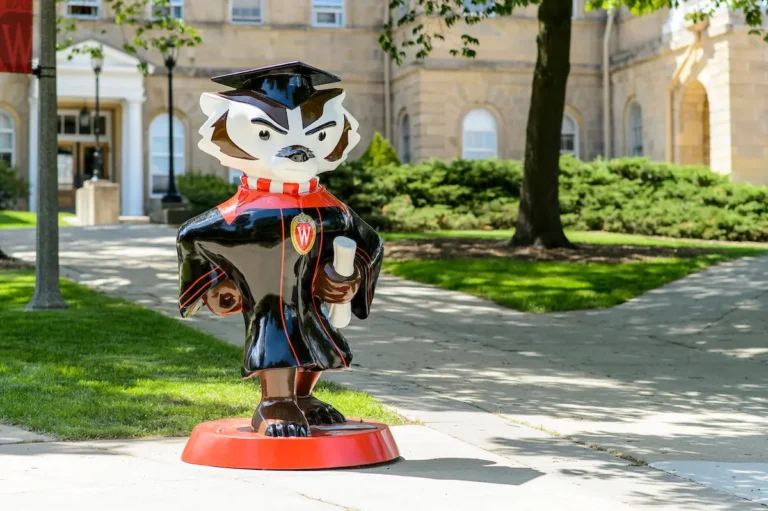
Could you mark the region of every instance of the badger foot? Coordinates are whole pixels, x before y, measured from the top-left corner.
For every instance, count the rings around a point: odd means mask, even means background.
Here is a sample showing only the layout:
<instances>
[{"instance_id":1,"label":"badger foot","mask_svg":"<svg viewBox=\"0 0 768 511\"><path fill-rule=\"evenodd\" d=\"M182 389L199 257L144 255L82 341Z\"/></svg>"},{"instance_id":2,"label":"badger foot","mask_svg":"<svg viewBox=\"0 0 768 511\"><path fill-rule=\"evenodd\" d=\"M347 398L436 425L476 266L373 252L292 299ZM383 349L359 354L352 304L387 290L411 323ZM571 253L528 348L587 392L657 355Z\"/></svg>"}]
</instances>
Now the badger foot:
<instances>
[{"instance_id":1,"label":"badger foot","mask_svg":"<svg viewBox=\"0 0 768 511\"><path fill-rule=\"evenodd\" d=\"M310 436L309 425L302 411L293 399L283 399L264 402L263 400L259 405L254 414L252 420L252 426L254 430L266 436L275 437L306 437Z\"/></svg>"},{"instance_id":2,"label":"badger foot","mask_svg":"<svg viewBox=\"0 0 768 511\"><path fill-rule=\"evenodd\" d=\"M310 425L331 424L342 423L346 422L345 417L337 410L332 406L321 401L312 395L302 397L298 397L297 400L298 407L302 410L307 421Z\"/></svg>"}]
</instances>

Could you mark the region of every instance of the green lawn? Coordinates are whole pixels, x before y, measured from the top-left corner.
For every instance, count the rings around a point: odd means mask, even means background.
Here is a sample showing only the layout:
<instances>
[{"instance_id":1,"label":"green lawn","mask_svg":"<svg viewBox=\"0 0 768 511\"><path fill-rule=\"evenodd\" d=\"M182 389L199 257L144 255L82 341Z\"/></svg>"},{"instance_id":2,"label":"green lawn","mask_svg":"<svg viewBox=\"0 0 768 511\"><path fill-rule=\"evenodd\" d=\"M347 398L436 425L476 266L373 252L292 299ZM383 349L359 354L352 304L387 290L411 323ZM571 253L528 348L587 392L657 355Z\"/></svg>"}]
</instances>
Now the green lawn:
<instances>
[{"instance_id":1,"label":"green lawn","mask_svg":"<svg viewBox=\"0 0 768 511\"><path fill-rule=\"evenodd\" d=\"M761 244L764 246L747 245L737 242L713 242L704 240L664 238L649 236L603 232L566 231L569 240L574 243L620 245L654 246L680 248L684 247L716 249L735 254L745 255L768 253L768 244ZM509 239L514 235L514 230L444 230L421 233L387 233L382 236L387 241L393 241L411 239L449 238L475 238L504 240Z\"/></svg>"},{"instance_id":2,"label":"green lawn","mask_svg":"<svg viewBox=\"0 0 768 511\"><path fill-rule=\"evenodd\" d=\"M62 280L63 293L70 307L67 311L31 312L22 311L33 291L34 277L30 271L0 271L0 423L16 425L69 440L92 438L115 438L187 435L199 422L228 417L251 417L260 395L253 382L243 382L240 377L241 350L191 328L174 319L125 301L108 297L66 280ZM318 397L331 403L347 416L371 418L393 424L402 423L400 418L368 395L323 382L318 387Z\"/></svg>"},{"instance_id":3,"label":"green lawn","mask_svg":"<svg viewBox=\"0 0 768 511\"><path fill-rule=\"evenodd\" d=\"M14 211L4 210L0 212L0 229L25 228L31 228L36 226L37 217L36 213L25 211ZM74 215L70 213L59 213L59 226L71 226L64 219L68 217L74 217Z\"/></svg>"},{"instance_id":4,"label":"green lawn","mask_svg":"<svg viewBox=\"0 0 768 511\"><path fill-rule=\"evenodd\" d=\"M385 260L384 267L387 272L407 279L434 285L447 289L469 293L521 311L546 312L602 308L614 306L640 294L729 258L727 255L709 255L690 259L674 258L661 258L650 261L623 264L560 262L541 261L537 262L494 258L427 260L416 260L397 262Z\"/></svg>"},{"instance_id":5,"label":"green lawn","mask_svg":"<svg viewBox=\"0 0 768 511\"><path fill-rule=\"evenodd\" d=\"M547 312L611 307L638 295L716 263L737 257L768 254L768 246L748 246L736 243L715 243L699 240L682 240L600 232L568 232L568 238L575 243L654 246L680 248L706 248L708 253L694 258L662 258L626 264L532 261L497 258L385 261L384 270L401 277L479 296L518 310L534 312ZM440 231L424 233L391 233L384 236L388 242L408 239L459 238L510 239L514 231Z\"/></svg>"}]
</instances>

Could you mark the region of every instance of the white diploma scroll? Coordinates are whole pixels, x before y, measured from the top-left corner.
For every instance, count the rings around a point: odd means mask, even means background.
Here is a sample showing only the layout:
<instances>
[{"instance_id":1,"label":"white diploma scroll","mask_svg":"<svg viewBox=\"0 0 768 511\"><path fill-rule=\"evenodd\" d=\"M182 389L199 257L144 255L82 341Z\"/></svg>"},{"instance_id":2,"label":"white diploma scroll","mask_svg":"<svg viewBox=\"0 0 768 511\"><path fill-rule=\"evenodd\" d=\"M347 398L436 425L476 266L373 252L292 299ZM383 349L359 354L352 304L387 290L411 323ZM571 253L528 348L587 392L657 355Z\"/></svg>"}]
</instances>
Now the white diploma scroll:
<instances>
[{"instance_id":1,"label":"white diploma scroll","mask_svg":"<svg viewBox=\"0 0 768 511\"><path fill-rule=\"evenodd\" d=\"M354 272L354 264L356 248L356 242L349 238L341 236L335 238L333 242L334 254L333 266L337 273L345 277L351 276ZM330 304L329 311L329 316L331 325L336 328L344 328L351 322L351 304Z\"/></svg>"}]
</instances>

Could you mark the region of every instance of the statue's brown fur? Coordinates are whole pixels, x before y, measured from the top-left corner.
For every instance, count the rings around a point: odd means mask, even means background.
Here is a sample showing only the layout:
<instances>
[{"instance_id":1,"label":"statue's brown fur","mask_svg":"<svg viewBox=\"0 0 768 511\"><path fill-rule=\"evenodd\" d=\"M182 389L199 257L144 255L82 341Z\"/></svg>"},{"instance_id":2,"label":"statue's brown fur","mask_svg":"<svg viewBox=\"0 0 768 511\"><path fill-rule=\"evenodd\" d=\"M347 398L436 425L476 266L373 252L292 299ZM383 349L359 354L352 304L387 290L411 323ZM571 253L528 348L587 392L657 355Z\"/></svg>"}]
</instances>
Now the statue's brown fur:
<instances>
[{"instance_id":1,"label":"statue's brown fur","mask_svg":"<svg viewBox=\"0 0 768 511\"><path fill-rule=\"evenodd\" d=\"M325 159L328 161L333 162L338 160L343 157L345 151L348 146L349 142L348 134L351 129L351 126L346 116L344 118L344 125L342 134L338 143L332 151Z\"/></svg>"},{"instance_id":2,"label":"statue's brown fur","mask_svg":"<svg viewBox=\"0 0 768 511\"><path fill-rule=\"evenodd\" d=\"M307 100L300 105L302 117L303 128L306 128L322 117L324 109L324 105L330 100L338 96L343 93L343 89L337 88L329 89L317 91Z\"/></svg>"},{"instance_id":3,"label":"statue's brown fur","mask_svg":"<svg viewBox=\"0 0 768 511\"><path fill-rule=\"evenodd\" d=\"M219 147L222 153L235 158L249 160L258 160L235 144L228 135L226 124L228 110L213 124L213 133L211 139L212 142Z\"/></svg>"},{"instance_id":4,"label":"statue's brown fur","mask_svg":"<svg viewBox=\"0 0 768 511\"><path fill-rule=\"evenodd\" d=\"M288 122L287 111L285 107L267 97L252 91L241 89L217 93L221 96L233 101L249 104L255 106L263 111L278 124L287 130L289 129Z\"/></svg>"}]
</instances>

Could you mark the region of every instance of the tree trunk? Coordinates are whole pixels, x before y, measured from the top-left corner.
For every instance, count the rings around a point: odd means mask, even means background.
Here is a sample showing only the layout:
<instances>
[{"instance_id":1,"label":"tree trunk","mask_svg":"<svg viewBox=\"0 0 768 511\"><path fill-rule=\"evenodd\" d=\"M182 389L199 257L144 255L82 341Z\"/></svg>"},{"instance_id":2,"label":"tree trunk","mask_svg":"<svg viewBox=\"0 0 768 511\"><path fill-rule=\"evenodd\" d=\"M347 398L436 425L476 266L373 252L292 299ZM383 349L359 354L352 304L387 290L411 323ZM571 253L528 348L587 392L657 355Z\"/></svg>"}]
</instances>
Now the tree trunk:
<instances>
[{"instance_id":1,"label":"tree trunk","mask_svg":"<svg viewBox=\"0 0 768 511\"><path fill-rule=\"evenodd\" d=\"M524 169L519 215L516 232L510 243L513 246L538 246L547 248L574 247L565 236L560 218L558 187L560 139L567 80L570 68L569 54L570 50L572 7L572 0L543 0L538 10L537 60L533 79L531 100L527 124Z\"/></svg>"},{"instance_id":2,"label":"tree trunk","mask_svg":"<svg viewBox=\"0 0 768 511\"><path fill-rule=\"evenodd\" d=\"M42 310L66 308L59 286L58 178L57 167L57 113L56 88L56 0L41 0L40 9L40 56L38 72L39 84L39 143L38 190L36 247L36 278L34 294L27 306L27 310Z\"/></svg>"}]
</instances>

